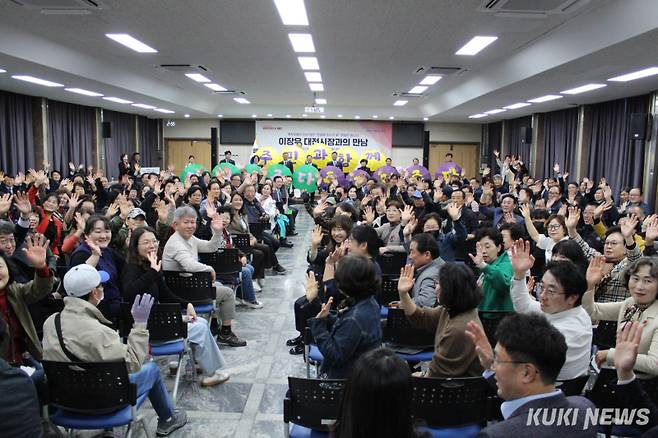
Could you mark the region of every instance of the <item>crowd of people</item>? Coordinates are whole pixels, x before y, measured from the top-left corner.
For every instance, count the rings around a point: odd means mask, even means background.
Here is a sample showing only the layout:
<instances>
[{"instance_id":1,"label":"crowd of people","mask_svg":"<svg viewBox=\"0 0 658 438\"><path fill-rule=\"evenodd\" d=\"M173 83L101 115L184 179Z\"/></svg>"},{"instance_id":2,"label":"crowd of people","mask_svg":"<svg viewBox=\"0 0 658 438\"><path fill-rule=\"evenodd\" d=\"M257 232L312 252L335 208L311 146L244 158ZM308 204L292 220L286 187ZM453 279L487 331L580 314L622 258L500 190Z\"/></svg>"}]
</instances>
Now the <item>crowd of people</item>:
<instances>
[{"instance_id":1,"label":"crowd of people","mask_svg":"<svg viewBox=\"0 0 658 438\"><path fill-rule=\"evenodd\" d=\"M395 385L410 385L411 373L389 350L382 350L382 308L402 308L411 325L434 334L434 353L427 367L411 364L415 377L485 377L496 384L504 420L483 431L491 436L508 436L521 428L520 417L530 406L591 407L589 400L565 398L554 384L588 375L591 358L599 366L618 366L621 387L637 379L658 378L658 345L654 341L658 288L658 265L654 243L658 236L658 218L643 198L641 188L611 187L604 178L573 180L556 163L553 175L535 179L519 157L496 154L497 168L466 176L456 164L433 180L403 171L373 179L366 159L344 186L335 177L321 181L317 191L298 196L315 223L310 238L305 293L294 302L295 326L300 335L285 342L293 355L302 354L307 330L323 356L320 377L349 380L345 398L358 397L358 380L372 379L368 371L383 373L379 383L401 378ZM39 380L39 361L103 361L124 359L140 394L147 394L158 416L157 435L165 436L186 423L185 411L174 409L157 367L148 360L148 317L154 303L178 303L185 314L189 340L202 373L201 384L209 387L229 380L218 344L238 348L248 343L232 330L236 306L263 309L257 295L267 286L266 277L287 272L276 256L281 249L294 247L285 237L294 234L298 209L292 205L295 192L290 176L266 177L262 171L232 173L228 166L219 171L175 175L172 168L156 173L143 172L139 154L121 156L119 181L111 181L95 168L70 164L67 172L53 170L46 161L42 169L1 177L0 198L0 371L29 363L37 370L31 380ZM168 286L165 271L210 274L216 291L211 322L197 316L194 306ZM241 267L235 286L222 283L213 266L201 262L200 255L237 247ZM384 301L382 259L398 256L405 260L396 276L398 299ZM353 437L367 419L349 416L349 406L359 398L345 400L334 434ZM617 325L621 338L617 346L598 342L592 331L607 324ZM134 324L125 344L117 332L127 302ZM414 436L414 430L405 418L384 436ZM493 321L498 324L494 345L482 328ZM286 154L281 164L293 167ZM637 358L629 368L634 345ZM223 162L234 165L229 152Z\"/></svg>"}]
</instances>

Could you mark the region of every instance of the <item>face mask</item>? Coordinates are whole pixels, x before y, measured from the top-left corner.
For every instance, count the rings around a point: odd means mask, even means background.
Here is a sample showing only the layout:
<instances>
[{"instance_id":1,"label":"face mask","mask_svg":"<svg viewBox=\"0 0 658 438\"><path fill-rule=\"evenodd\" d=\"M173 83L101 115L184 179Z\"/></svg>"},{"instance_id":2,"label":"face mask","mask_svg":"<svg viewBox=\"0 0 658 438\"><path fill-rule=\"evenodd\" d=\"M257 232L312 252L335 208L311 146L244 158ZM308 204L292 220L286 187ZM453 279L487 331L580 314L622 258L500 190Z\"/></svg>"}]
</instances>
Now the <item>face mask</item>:
<instances>
[{"instance_id":1,"label":"face mask","mask_svg":"<svg viewBox=\"0 0 658 438\"><path fill-rule=\"evenodd\" d=\"M101 297L99 298L97 303L96 304L97 307L103 300L104 298L104 292L103 290Z\"/></svg>"}]
</instances>

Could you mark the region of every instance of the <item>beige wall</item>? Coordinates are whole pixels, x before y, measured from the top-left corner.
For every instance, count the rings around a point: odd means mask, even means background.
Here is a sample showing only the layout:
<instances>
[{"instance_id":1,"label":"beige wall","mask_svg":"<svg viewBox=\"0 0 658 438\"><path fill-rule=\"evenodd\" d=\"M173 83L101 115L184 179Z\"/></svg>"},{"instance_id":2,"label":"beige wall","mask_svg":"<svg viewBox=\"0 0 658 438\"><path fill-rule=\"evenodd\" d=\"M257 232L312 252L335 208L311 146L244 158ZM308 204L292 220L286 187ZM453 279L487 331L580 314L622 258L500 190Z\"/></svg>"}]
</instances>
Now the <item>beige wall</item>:
<instances>
[{"instance_id":1,"label":"beige wall","mask_svg":"<svg viewBox=\"0 0 658 438\"><path fill-rule=\"evenodd\" d=\"M481 124L459 123L450 123L433 122L425 124L425 130L430 132L430 142L456 142L479 143L481 142Z\"/></svg>"}]
</instances>

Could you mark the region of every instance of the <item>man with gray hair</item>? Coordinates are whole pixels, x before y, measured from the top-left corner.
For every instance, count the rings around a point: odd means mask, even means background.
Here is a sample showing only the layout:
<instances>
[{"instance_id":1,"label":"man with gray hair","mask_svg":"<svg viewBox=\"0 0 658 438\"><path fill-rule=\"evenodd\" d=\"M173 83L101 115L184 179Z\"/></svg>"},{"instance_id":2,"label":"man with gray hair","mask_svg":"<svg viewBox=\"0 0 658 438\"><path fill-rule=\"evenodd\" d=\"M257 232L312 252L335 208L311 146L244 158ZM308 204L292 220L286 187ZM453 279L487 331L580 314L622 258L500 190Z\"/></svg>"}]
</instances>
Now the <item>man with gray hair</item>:
<instances>
[{"instance_id":1,"label":"man with gray hair","mask_svg":"<svg viewBox=\"0 0 658 438\"><path fill-rule=\"evenodd\" d=\"M220 215L215 215L211 222L212 238L208 240L203 240L194 236L197 225L197 213L192 207L182 206L175 209L173 227L175 231L168 240L165 246L162 258L162 268L166 271L199 272L211 272L214 280L215 273L213 268L198 261L198 253L212 253L225 246L223 231L224 226ZM217 339L219 343L235 347L246 346L246 341L242 340L232 332L231 324L235 314L235 297L233 290L216 282L216 305L221 321L221 327Z\"/></svg>"}]
</instances>

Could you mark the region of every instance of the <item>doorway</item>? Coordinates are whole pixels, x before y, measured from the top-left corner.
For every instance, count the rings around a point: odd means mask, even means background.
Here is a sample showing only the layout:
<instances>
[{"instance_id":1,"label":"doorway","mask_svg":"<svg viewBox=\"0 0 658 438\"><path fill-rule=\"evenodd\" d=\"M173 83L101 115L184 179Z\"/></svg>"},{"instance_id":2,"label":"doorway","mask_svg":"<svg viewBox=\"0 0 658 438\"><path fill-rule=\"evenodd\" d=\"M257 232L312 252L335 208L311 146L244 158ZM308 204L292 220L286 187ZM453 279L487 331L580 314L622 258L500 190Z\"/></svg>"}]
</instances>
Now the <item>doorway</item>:
<instances>
[{"instance_id":1,"label":"doorway","mask_svg":"<svg viewBox=\"0 0 658 438\"><path fill-rule=\"evenodd\" d=\"M174 173L179 175L187 163L190 155L195 155L195 162L204 166L209 170L212 170L211 165L211 143L207 140L167 140L167 158L166 165L175 165Z\"/></svg>"},{"instance_id":2,"label":"doorway","mask_svg":"<svg viewBox=\"0 0 658 438\"><path fill-rule=\"evenodd\" d=\"M461 167L467 177L477 176L479 173L479 165L478 161L479 155L479 144L465 143L453 143L445 142L443 143L430 143L429 148L429 158L428 162L430 171L433 176L439 164L445 161L445 154L449 152L453 154L453 161Z\"/></svg>"}]
</instances>

